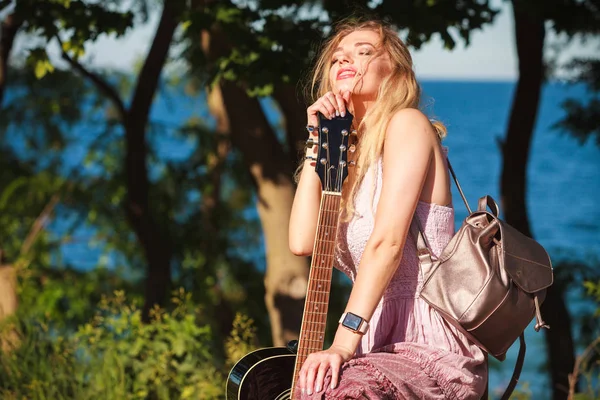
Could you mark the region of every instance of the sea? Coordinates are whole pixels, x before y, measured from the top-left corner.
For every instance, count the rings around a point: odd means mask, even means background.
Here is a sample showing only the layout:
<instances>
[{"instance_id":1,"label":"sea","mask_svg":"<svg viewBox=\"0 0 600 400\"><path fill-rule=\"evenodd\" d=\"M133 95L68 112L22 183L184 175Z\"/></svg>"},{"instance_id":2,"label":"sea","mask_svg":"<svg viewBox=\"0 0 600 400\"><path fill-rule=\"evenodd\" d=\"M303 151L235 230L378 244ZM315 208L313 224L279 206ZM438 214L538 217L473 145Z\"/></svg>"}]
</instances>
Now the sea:
<instances>
[{"instance_id":1,"label":"sea","mask_svg":"<svg viewBox=\"0 0 600 400\"><path fill-rule=\"evenodd\" d=\"M527 205L533 235L547 249L555 265L562 260L580 260L600 267L600 147L591 141L581 144L567 134L553 127L565 114L562 105L567 98L587 99L590 95L584 86L554 81L544 84L530 155L527 173ZM472 208L479 197L488 194L500 202L499 180L501 169L500 143L506 132L515 83L504 81L453 81L423 80L421 84L423 89L422 109L431 117L443 122L449 130L444 143L449 149L449 157ZM191 117L199 118L212 124L203 95L189 97L184 90L175 90L168 94L158 96L152 108L152 120L158 121L166 127L177 127ZM526 331L527 354L519 388L531 392L533 400L551 398L543 333L536 333L531 325ZM63 245L60 258L63 263L77 266L82 269L94 268L101 263L109 266L115 263L105 259L100 248L85 242L77 241ZM164 134L151 136L151 145L160 158L175 160L187 157L194 143L181 139L173 129L164 129ZM518 343L510 349L506 362L492 360L489 385L492 398L497 398L510 379L518 348ZM87 147L94 138L81 133L74 135L80 139L71 143L64 167L65 171L82 166ZM581 299L581 290L575 287L567 295L567 305L574 315L590 311L591 304ZM280 126L280 117L270 98L263 98L261 102L269 120L275 126ZM467 212L454 187L454 201L457 229ZM249 256L259 268L264 268L264 248L260 245ZM65 221L54 221L49 229L59 234L65 225ZM83 227L78 233L83 236L89 235L91 227ZM258 219L257 212L253 209L247 213L249 219ZM578 337L580 330L575 323L574 334Z\"/></svg>"}]
</instances>

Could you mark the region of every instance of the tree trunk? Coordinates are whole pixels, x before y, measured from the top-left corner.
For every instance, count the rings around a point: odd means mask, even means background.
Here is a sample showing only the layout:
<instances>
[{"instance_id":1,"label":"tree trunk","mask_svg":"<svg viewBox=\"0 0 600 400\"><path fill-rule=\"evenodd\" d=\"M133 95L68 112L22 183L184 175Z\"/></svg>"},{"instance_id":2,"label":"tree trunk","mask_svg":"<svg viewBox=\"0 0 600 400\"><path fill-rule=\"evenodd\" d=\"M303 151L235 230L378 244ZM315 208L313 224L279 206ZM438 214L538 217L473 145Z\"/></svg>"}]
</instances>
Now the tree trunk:
<instances>
[{"instance_id":1,"label":"tree trunk","mask_svg":"<svg viewBox=\"0 0 600 400\"><path fill-rule=\"evenodd\" d=\"M294 85L288 84L277 84L275 88L273 96L279 104L285 119L286 137L289 145L292 168L294 169L299 165L299 161L304 155L304 141L308 138L308 134L305 128L307 121L306 105L301 99L301 95Z\"/></svg>"},{"instance_id":2,"label":"tree trunk","mask_svg":"<svg viewBox=\"0 0 600 400\"><path fill-rule=\"evenodd\" d=\"M11 265L3 265L0 258L0 323L4 319L12 315L16 312L18 303L16 281L16 275L15 268ZM19 342L18 336L15 330L11 328L4 328L0 333L0 353L9 351L17 346Z\"/></svg>"},{"instance_id":3,"label":"tree trunk","mask_svg":"<svg viewBox=\"0 0 600 400\"><path fill-rule=\"evenodd\" d=\"M519 62L519 77L516 87L505 141L502 146L503 158L503 166L501 180L501 191L504 214L507 222L528 236L532 236L526 208L527 166L530 146L536 119L544 74L543 50L544 46L545 29L543 17L528 6L526 0L512 0L515 25L516 44ZM567 399L568 387L568 375L574 364L574 351L570 319L559 287L554 287L548 291L543 308L544 316L552 329L546 331L547 350L551 370L553 394L553 400Z\"/></svg>"},{"instance_id":4,"label":"tree trunk","mask_svg":"<svg viewBox=\"0 0 600 400\"><path fill-rule=\"evenodd\" d=\"M215 152L207 161L207 170L211 184L211 191L202 194L202 202L201 206L203 230L212 236L204 240L199 244L206 258L206 263L213 263L218 262L219 252L222 248L219 244L219 209L221 198L222 177L227 156L230 151L230 143L229 138L230 128L229 119L224 105L220 86L216 85L207 92L207 100L209 111L216 121L216 127L215 132L217 136ZM218 289L219 299L216 308L215 316L219 326L220 335L225 336L230 334L235 314L219 285ZM201 280L206 277L197 277Z\"/></svg>"},{"instance_id":5,"label":"tree trunk","mask_svg":"<svg viewBox=\"0 0 600 400\"><path fill-rule=\"evenodd\" d=\"M221 87L232 130L232 144L242 152L246 164L256 185L257 193L257 208L263 229L266 251L265 300L271 323L273 342L275 346L282 346L289 340L298 338L302 316L308 276L308 263L306 257L295 257L289 249L288 234L289 220L294 193L294 185L292 181L292 170L289 155L285 153L261 109L258 99L248 97L244 90L230 82L222 82Z\"/></svg>"},{"instance_id":6,"label":"tree trunk","mask_svg":"<svg viewBox=\"0 0 600 400\"><path fill-rule=\"evenodd\" d=\"M149 183L147 167L147 153L146 132L150 110L160 77L178 21L177 2L170 1L165 3L159 24L150 50L139 75L130 108L126 113L124 122L126 141L126 154L125 167L127 187L126 214L142 246L148 265L143 312L146 321L150 310L155 304L161 305L165 302L171 282L171 267L172 249L167 231L156 222L152 212L149 196Z\"/></svg>"},{"instance_id":7,"label":"tree trunk","mask_svg":"<svg viewBox=\"0 0 600 400\"><path fill-rule=\"evenodd\" d=\"M2 105L4 92L5 90L7 80L8 62L14 40L21 23L19 22L14 14L9 14L0 24L0 106Z\"/></svg>"},{"instance_id":8,"label":"tree trunk","mask_svg":"<svg viewBox=\"0 0 600 400\"><path fill-rule=\"evenodd\" d=\"M278 141L261 108L258 99L249 97L244 89L229 81L225 81L220 84L222 98L229 121L231 140L232 145L242 153L244 161L253 179L257 193L257 209L262 225L266 251L265 300L270 319L273 344L277 346L285 345L289 340L298 339L308 278L308 259L294 256L289 249L288 234L289 220L295 187L292 181L293 167L292 158ZM227 52L229 47L223 33L216 28L208 32L203 32L204 50L209 60L214 60ZM292 120L286 114L286 121Z\"/></svg>"}]
</instances>

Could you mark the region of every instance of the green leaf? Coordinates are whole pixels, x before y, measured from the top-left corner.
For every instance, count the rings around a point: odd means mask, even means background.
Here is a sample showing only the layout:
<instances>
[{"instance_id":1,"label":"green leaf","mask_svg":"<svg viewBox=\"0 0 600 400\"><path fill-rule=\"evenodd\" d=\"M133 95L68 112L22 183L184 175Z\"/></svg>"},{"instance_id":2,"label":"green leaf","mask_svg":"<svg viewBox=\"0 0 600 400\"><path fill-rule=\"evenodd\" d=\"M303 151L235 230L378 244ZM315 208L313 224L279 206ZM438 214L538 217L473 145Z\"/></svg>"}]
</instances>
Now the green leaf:
<instances>
[{"instance_id":1,"label":"green leaf","mask_svg":"<svg viewBox=\"0 0 600 400\"><path fill-rule=\"evenodd\" d=\"M54 71L54 67L49 60L41 60L36 63L34 73L36 77L36 78L40 79L44 77L48 72L52 72Z\"/></svg>"}]
</instances>

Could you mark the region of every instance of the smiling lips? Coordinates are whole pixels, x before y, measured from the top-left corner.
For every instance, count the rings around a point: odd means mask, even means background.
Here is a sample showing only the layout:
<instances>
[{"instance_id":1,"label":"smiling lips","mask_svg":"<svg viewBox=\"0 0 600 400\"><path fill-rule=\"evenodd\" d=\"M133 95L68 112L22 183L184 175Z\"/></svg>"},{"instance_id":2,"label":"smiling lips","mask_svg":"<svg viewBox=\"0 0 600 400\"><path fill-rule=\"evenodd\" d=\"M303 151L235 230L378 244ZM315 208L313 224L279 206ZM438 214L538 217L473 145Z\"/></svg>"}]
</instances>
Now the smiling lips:
<instances>
[{"instance_id":1,"label":"smiling lips","mask_svg":"<svg viewBox=\"0 0 600 400\"><path fill-rule=\"evenodd\" d=\"M347 79L350 78L354 78L356 74L356 72L354 69L350 68L343 68L339 70L337 74L337 80Z\"/></svg>"}]
</instances>

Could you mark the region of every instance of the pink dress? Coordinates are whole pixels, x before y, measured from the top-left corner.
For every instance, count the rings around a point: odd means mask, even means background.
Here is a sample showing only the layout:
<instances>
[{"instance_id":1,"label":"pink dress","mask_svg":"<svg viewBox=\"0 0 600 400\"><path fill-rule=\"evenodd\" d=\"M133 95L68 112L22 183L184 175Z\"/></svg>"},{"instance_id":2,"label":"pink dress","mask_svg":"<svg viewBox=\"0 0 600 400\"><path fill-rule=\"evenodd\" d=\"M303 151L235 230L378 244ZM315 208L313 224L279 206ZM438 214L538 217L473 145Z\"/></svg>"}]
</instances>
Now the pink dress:
<instances>
[{"instance_id":1,"label":"pink dress","mask_svg":"<svg viewBox=\"0 0 600 400\"><path fill-rule=\"evenodd\" d=\"M442 317L418 296L422 283L422 277L417 261L415 244L410 234L406 241L401 262L373 315L369 331L365 334L354 358L343 365L338 387L331 391L329 375L325 383L326 390L302 397L308 399L480 399L486 387L487 368L482 350L472 343L458 330L444 321ZM372 167L366 176L357 194L356 203L356 214L350 222L340 224L336 255L337 267L354 281L361 257L374 226L374 216L382 185L382 164L380 160L375 174ZM419 202L416 211L433 252L438 256L454 234L454 208Z\"/></svg>"}]
</instances>

